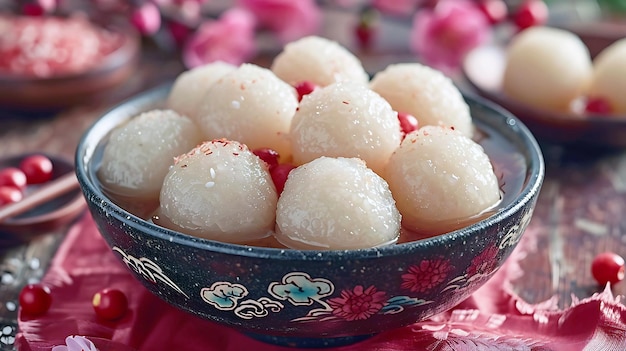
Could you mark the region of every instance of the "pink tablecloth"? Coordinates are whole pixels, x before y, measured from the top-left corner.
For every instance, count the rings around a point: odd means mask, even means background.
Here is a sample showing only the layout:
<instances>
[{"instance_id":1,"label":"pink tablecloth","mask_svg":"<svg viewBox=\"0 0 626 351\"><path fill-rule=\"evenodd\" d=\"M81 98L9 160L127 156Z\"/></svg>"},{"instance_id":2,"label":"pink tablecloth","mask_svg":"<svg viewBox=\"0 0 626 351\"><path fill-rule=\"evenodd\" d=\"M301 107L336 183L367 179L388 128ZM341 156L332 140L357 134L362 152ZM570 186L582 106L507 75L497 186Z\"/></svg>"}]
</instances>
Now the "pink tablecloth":
<instances>
[{"instance_id":1,"label":"pink tablecloth","mask_svg":"<svg viewBox=\"0 0 626 351\"><path fill-rule=\"evenodd\" d=\"M65 338L70 335L82 335L94 340L100 351L133 349L143 351L177 350L192 351L238 351L242 350L271 351L296 350L260 343L228 328L198 318L169 306L147 291L115 257L100 236L91 217L86 214L68 233L43 280L51 288L53 299L52 307L44 316L33 318L20 317L17 344L20 351L50 351L52 346L65 344ZM351 351L362 350L396 351L409 350L588 350L626 350L626 307L608 289L582 300L575 299L571 306L564 310L558 310L554 299L535 305L528 304L513 293L510 283L521 276L522 272L518 264L528 251L533 249L535 233L532 228L527 231L519 245L505 264L489 282L472 296L452 310L425 321L395 330L385 332L357 344L331 350ZM117 322L104 322L97 319L91 306L91 299L94 293L105 287L119 288L128 295L130 312Z\"/></svg>"}]
</instances>

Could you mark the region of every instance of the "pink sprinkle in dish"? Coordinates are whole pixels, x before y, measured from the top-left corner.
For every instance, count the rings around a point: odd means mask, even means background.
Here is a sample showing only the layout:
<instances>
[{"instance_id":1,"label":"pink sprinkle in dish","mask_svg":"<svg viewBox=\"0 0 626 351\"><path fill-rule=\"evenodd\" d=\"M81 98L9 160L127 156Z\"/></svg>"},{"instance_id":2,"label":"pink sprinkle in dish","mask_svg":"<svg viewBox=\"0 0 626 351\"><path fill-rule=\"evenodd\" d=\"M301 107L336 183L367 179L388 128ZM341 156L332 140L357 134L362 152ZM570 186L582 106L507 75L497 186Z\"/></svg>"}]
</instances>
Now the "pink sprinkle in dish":
<instances>
[{"instance_id":1,"label":"pink sprinkle in dish","mask_svg":"<svg viewBox=\"0 0 626 351\"><path fill-rule=\"evenodd\" d=\"M84 72L97 65L109 54L119 48L122 42L122 35L98 27L82 17L72 17L66 18L54 17L0 16L0 32L4 34L0 36L0 73L43 78Z\"/></svg>"}]
</instances>

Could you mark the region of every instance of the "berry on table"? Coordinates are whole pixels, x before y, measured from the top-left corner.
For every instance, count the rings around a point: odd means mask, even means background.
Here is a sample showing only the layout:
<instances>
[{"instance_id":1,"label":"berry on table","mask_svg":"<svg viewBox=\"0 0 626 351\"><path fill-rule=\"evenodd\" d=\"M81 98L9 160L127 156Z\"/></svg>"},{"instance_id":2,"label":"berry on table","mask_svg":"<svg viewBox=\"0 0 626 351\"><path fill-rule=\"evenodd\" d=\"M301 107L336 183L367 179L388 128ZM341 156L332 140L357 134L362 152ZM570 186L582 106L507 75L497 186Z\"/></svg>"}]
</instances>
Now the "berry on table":
<instances>
[{"instance_id":1,"label":"berry on table","mask_svg":"<svg viewBox=\"0 0 626 351\"><path fill-rule=\"evenodd\" d=\"M0 170L0 186L11 186L15 187L19 189L24 189L27 184L27 180L26 176L23 171L15 167L7 167Z\"/></svg>"},{"instance_id":2,"label":"berry on table","mask_svg":"<svg viewBox=\"0 0 626 351\"><path fill-rule=\"evenodd\" d=\"M19 303L22 313L31 316L36 316L47 312L51 305L52 299L50 291L47 286L40 284L29 284L22 289L19 295Z\"/></svg>"},{"instance_id":3,"label":"berry on table","mask_svg":"<svg viewBox=\"0 0 626 351\"><path fill-rule=\"evenodd\" d=\"M2 206L13 203L21 201L23 199L23 195L22 191L18 188L13 186L7 185L5 186L0 186L0 206Z\"/></svg>"},{"instance_id":4,"label":"berry on table","mask_svg":"<svg viewBox=\"0 0 626 351\"><path fill-rule=\"evenodd\" d=\"M625 268L625 260L619 255L612 252L604 252L599 254L593 259L591 269L592 275L599 285L605 285L608 283L615 284L624 279L626 273Z\"/></svg>"},{"instance_id":5,"label":"berry on table","mask_svg":"<svg viewBox=\"0 0 626 351\"><path fill-rule=\"evenodd\" d=\"M53 170L53 165L51 160L47 157L43 155L37 154L35 155L27 156L20 162L19 167L26 176L27 184L39 184L44 183L48 181L52 178Z\"/></svg>"},{"instance_id":6,"label":"berry on table","mask_svg":"<svg viewBox=\"0 0 626 351\"><path fill-rule=\"evenodd\" d=\"M121 318L126 312L128 308L128 301L125 294L121 291L117 289L110 289L106 288L94 294L92 301L92 305L96 314L100 317L109 320L115 320Z\"/></svg>"}]
</instances>

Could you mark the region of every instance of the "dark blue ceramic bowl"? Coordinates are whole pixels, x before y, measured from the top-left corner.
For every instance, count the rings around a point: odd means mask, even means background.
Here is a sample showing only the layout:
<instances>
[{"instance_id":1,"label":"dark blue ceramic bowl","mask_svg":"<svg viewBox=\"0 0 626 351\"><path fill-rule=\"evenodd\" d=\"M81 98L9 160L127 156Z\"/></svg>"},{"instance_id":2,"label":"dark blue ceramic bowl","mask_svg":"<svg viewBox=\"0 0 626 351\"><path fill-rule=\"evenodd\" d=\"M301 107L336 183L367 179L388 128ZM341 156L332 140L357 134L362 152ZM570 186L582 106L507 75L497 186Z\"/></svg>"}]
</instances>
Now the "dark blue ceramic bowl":
<instances>
[{"instance_id":1,"label":"dark blue ceramic bowl","mask_svg":"<svg viewBox=\"0 0 626 351\"><path fill-rule=\"evenodd\" d=\"M170 304L196 315L220 323L267 342L305 347L334 346L353 342L382 331L407 325L447 310L466 298L489 279L514 249L530 220L544 178L544 164L540 149L532 135L522 123L506 111L477 98L467 97L480 138L497 169L513 167L505 173L507 187L501 206L488 217L462 229L440 236L378 248L338 251L303 251L228 244L196 238L160 227L121 208L105 195L97 180L96 171L103 144L112 129L142 111L160 106L169 92L169 85L136 97L105 114L86 132L78 146L76 157L77 176L91 212L103 236L114 252L149 290Z\"/></svg>"}]
</instances>

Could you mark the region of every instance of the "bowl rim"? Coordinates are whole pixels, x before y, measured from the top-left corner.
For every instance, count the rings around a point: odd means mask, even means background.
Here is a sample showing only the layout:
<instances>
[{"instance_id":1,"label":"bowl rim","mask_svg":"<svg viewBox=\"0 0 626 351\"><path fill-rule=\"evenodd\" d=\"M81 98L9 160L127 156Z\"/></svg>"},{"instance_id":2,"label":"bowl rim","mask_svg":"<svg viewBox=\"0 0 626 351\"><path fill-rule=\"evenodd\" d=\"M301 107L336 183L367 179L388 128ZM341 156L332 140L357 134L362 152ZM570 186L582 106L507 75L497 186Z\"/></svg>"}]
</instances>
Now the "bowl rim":
<instances>
[{"instance_id":1,"label":"bowl rim","mask_svg":"<svg viewBox=\"0 0 626 351\"><path fill-rule=\"evenodd\" d=\"M496 213L466 227L447 233L419 240L391 245L369 248L346 250L301 250L295 249L259 247L228 243L195 237L162 227L133 215L114 203L100 190L94 184L87 166L91 159L100 140L116 126L138 112L145 111L144 107L154 101L156 97L163 100L173 83L166 83L132 97L108 110L86 130L79 141L75 155L75 170L81 189L89 202L94 203L110 215L123 222L128 227L159 239L202 250L237 256L274 259L279 260L297 260L364 259L377 258L404 254L430 247L439 246L444 243L471 237L482 228L493 226L516 213L536 196L541 188L545 174L545 164L541 149L532 133L518 118L503 108L477 95L463 94L469 104L479 105L493 113L500 115L513 133L518 136L522 144L517 146L526 148L523 152L528 166L524 185L518 196L509 204Z\"/></svg>"}]
</instances>

